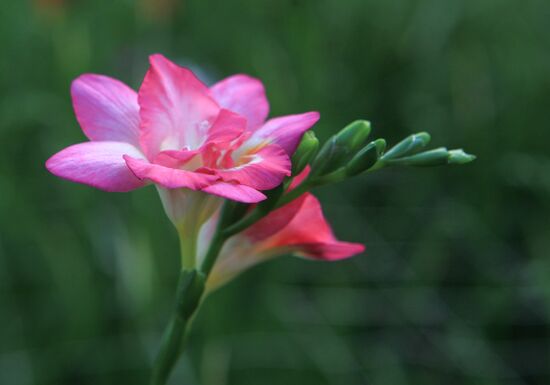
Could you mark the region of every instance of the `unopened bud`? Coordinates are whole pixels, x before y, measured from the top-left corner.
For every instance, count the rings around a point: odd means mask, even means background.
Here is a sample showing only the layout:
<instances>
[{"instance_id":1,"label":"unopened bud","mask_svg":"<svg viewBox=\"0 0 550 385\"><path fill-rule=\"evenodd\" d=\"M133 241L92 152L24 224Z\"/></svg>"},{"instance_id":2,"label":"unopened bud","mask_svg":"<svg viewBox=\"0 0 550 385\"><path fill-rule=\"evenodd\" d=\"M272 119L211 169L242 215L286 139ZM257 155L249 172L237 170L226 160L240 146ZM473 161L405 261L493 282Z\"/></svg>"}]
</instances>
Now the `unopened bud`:
<instances>
[{"instance_id":1,"label":"unopened bud","mask_svg":"<svg viewBox=\"0 0 550 385\"><path fill-rule=\"evenodd\" d=\"M354 176L359 174L369 169L374 166L385 149L386 145L386 141L383 139L377 139L366 146L357 153L345 167L345 171L347 176Z\"/></svg>"},{"instance_id":2,"label":"unopened bud","mask_svg":"<svg viewBox=\"0 0 550 385\"><path fill-rule=\"evenodd\" d=\"M317 155L312 165L312 175L324 175L329 173L344 166L347 161L361 148L370 133L371 129L370 122L363 120L359 120L350 124L329 139L323 146Z\"/></svg>"},{"instance_id":3,"label":"unopened bud","mask_svg":"<svg viewBox=\"0 0 550 385\"><path fill-rule=\"evenodd\" d=\"M462 150L447 150L447 148L442 147L409 156L388 161L389 164L421 167L445 165L448 164L460 164L467 163L475 159L475 156L466 153Z\"/></svg>"},{"instance_id":4,"label":"unopened bud","mask_svg":"<svg viewBox=\"0 0 550 385\"><path fill-rule=\"evenodd\" d=\"M443 147L431 150L410 156L392 160L387 161L390 164L396 164L410 166L434 166L447 164L448 162L449 153L447 149Z\"/></svg>"},{"instance_id":5,"label":"unopened bud","mask_svg":"<svg viewBox=\"0 0 550 385\"><path fill-rule=\"evenodd\" d=\"M463 164L468 163L476 159L476 156L471 154L466 153L461 149L457 149L453 150L449 151L448 163L451 164Z\"/></svg>"},{"instance_id":6,"label":"unopened bud","mask_svg":"<svg viewBox=\"0 0 550 385\"><path fill-rule=\"evenodd\" d=\"M415 152L424 147L429 143L431 138L429 134L425 132L422 132L411 135L403 140L397 144L384 154L383 159L386 160L392 160L404 156L406 156Z\"/></svg>"},{"instance_id":7,"label":"unopened bud","mask_svg":"<svg viewBox=\"0 0 550 385\"><path fill-rule=\"evenodd\" d=\"M340 145L344 145L351 151L357 151L363 144L369 135L371 130L371 126L369 121L363 120L358 120L353 122L348 125L335 135L337 141Z\"/></svg>"},{"instance_id":8,"label":"unopened bud","mask_svg":"<svg viewBox=\"0 0 550 385\"><path fill-rule=\"evenodd\" d=\"M307 131L303 136L301 141L294 154L292 157L292 172L291 170L293 176L297 175L312 161L316 154L318 150L319 145L319 141L315 135L313 131Z\"/></svg>"}]
</instances>

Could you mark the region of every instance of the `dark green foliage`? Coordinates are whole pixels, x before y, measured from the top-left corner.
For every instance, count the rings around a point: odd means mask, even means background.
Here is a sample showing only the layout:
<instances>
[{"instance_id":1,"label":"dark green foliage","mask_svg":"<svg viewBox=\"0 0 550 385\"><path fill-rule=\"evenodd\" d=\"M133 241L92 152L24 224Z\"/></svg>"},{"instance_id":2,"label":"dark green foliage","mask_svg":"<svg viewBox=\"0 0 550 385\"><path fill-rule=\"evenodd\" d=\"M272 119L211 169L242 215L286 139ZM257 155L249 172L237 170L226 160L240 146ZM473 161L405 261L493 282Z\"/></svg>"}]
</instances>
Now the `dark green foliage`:
<instances>
[{"instance_id":1,"label":"dark green foliage","mask_svg":"<svg viewBox=\"0 0 550 385\"><path fill-rule=\"evenodd\" d=\"M286 257L253 269L205 301L173 383L191 385L445 384L526 385L550 383L550 223L550 128L550 2L543 0L403 0L381 1L362 0L108 1L4 1L0 2L0 374L0 385L148 384L149 367L173 305L179 265L178 240L153 187L126 194L109 194L60 180L48 174L43 165L47 157L65 146L85 140L72 113L69 92L70 81L83 72L104 73L136 86L142 81L149 53L158 52L192 68L210 82L233 73L248 73L265 81L273 115L319 110L322 118L314 131L322 142L354 119L369 119L376 135L392 144L414 132L427 131L433 136L432 146L462 147L479 158L466 166L433 168L391 168L316 191L338 236L344 240L366 243L366 255L338 263L317 263Z\"/></svg>"}]
</instances>

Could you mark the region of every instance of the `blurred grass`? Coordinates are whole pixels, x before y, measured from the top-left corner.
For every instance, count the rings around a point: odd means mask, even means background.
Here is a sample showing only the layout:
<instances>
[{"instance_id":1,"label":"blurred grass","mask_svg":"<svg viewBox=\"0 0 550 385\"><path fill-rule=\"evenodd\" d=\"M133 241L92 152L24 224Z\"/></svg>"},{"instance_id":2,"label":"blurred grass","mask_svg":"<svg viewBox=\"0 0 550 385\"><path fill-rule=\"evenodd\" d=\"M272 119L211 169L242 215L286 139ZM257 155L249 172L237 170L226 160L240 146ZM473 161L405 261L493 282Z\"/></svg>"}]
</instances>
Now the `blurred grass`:
<instances>
[{"instance_id":1,"label":"blurred grass","mask_svg":"<svg viewBox=\"0 0 550 385\"><path fill-rule=\"evenodd\" d=\"M171 304L178 265L177 240L152 187L127 194L109 194L55 179L43 169L46 158L63 147L85 140L73 116L68 89L71 80L83 72L105 73L137 87L145 73L148 53L159 52L194 69L210 82L239 71L260 77L266 85L273 116L316 109L323 114L316 132L323 139L355 118L368 118L374 125L373 135L394 141L414 131L429 130L435 145L462 146L479 157L475 164L463 167L423 170L393 170L318 191L337 234L343 239L366 243L367 253L352 260L326 265L286 257L253 269L208 300L196 322L190 347L172 383L215 385L246 384L547 384L550 380L550 260L548 129L550 93L550 3L542 0L413 1L309 0L207 2L202 1L4 1L0 5L0 144L0 384L146 384L148 367Z\"/></svg>"}]
</instances>

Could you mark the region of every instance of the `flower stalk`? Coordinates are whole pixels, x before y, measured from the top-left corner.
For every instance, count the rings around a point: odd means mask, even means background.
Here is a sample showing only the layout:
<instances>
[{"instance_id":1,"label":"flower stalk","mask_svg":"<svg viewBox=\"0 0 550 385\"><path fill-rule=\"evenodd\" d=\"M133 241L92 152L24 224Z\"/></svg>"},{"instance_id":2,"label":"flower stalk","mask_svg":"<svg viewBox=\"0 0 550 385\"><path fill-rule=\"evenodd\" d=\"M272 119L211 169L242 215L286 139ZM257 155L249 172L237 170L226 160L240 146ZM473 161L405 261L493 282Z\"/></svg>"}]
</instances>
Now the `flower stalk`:
<instances>
[{"instance_id":1,"label":"flower stalk","mask_svg":"<svg viewBox=\"0 0 550 385\"><path fill-rule=\"evenodd\" d=\"M162 338L158 355L154 363L151 378L150 385L164 385L168 379L181 353L187 330L189 329L192 319L198 308L204 293L205 281L205 276L196 270L182 270L178 282L176 302L173 314Z\"/></svg>"},{"instance_id":2,"label":"flower stalk","mask_svg":"<svg viewBox=\"0 0 550 385\"><path fill-rule=\"evenodd\" d=\"M230 201L226 201L221 210L219 222L206 254L199 270L195 269L189 270L184 267L180 274L176 294L176 303L173 314L165 330L156 359L153 366L151 381L151 385L165 385L182 351L188 330L205 294L206 281L228 236L222 231L222 227L234 220L235 214L242 210L241 206ZM182 245L196 242L196 238L189 240L181 240ZM196 246L192 250L196 255ZM182 261L189 260L182 256Z\"/></svg>"}]
</instances>

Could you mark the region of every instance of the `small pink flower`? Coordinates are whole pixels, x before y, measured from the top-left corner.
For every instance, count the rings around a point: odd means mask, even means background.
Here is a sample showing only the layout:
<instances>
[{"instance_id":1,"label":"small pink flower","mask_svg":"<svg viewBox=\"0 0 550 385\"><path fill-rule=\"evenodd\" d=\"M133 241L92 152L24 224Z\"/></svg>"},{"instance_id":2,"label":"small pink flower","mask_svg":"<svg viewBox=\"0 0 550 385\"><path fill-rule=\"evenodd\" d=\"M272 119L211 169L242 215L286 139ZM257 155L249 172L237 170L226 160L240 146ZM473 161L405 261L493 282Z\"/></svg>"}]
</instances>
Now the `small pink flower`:
<instances>
[{"instance_id":1,"label":"small pink flower","mask_svg":"<svg viewBox=\"0 0 550 385\"><path fill-rule=\"evenodd\" d=\"M207 284L209 290L214 290L230 280L241 272L254 265L271 258L285 254L291 254L316 260L333 261L347 258L365 251L362 244L343 242L337 240L323 214L320 202L311 193L306 193L284 206L272 212L242 233L230 239L224 246L209 278ZM203 246L207 245L215 224L215 218L206 224L201 235ZM292 188L299 184L305 177L310 170L306 168L293 182Z\"/></svg>"},{"instance_id":2,"label":"small pink flower","mask_svg":"<svg viewBox=\"0 0 550 385\"><path fill-rule=\"evenodd\" d=\"M290 159L303 133L319 119L317 111L266 120L269 108L263 85L259 80L243 75L232 76L208 88L188 69L177 66L160 54L150 56L150 67L137 93L119 81L102 75L84 74L72 83L71 92L76 116L89 141L68 147L51 157L46 163L47 170L60 177L108 191L126 192L154 182L160 190L190 189L246 203L253 203L266 199L261 190L276 188L290 172Z\"/></svg>"}]
</instances>

